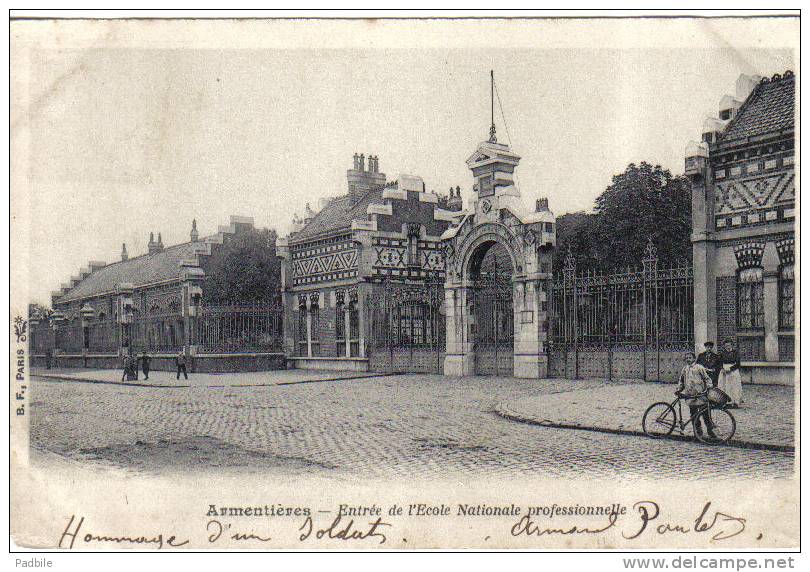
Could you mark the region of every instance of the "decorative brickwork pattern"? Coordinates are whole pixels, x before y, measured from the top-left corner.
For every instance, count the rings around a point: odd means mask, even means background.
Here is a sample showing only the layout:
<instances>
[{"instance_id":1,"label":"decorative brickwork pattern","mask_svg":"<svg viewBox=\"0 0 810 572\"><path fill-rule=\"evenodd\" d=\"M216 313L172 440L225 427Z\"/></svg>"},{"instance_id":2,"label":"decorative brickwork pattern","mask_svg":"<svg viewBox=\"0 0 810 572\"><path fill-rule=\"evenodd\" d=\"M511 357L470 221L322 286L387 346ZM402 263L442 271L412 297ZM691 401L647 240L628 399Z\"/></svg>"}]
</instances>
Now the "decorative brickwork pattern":
<instances>
[{"instance_id":1,"label":"decorative brickwork pattern","mask_svg":"<svg viewBox=\"0 0 810 572\"><path fill-rule=\"evenodd\" d=\"M766 242L761 241L751 241L734 247L734 251L738 266L741 269L761 266L762 258Z\"/></svg>"},{"instance_id":2,"label":"decorative brickwork pattern","mask_svg":"<svg viewBox=\"0 0 810 572\"><path fill-rule=\"evenodd\" d=\"M736 335L736 278L733 276L725 276L716 278L716 300L717 330L718 344L728 338L734 338Z\"/></svg>"}]
</instances>

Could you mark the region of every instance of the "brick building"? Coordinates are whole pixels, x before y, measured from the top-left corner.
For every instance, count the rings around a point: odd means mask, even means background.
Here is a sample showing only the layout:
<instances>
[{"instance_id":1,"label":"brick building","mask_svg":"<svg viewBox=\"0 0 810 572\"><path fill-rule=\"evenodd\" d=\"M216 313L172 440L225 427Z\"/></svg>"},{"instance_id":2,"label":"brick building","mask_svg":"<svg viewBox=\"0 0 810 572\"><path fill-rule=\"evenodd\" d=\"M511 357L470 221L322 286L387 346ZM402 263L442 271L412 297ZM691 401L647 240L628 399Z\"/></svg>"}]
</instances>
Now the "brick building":
<instances>
[{"instance_id":1,"label":"brick building","mask_svg":"<svg viewBox=\"0 0 810 572\"><path fill-rule=\"evenodd\" d=\"M285 346L292 365L300 368L349 369L379 369L387 352L370 352L372 328L375 305L392 296L407 297L412 293L420 303L425 289L444 281L444 252L439 239L461 210L460 188L452 189L447 197L427 192L420 176L402 175L395 181L388 181L380 169L378 156L355 154L352 168L347 171L347 193L322 203L323 208L315 214L307 204L305 219L295 219L293 230L288 237L279 240L279 255L286 258L282 275L284 308L286 317ZM404 313L397 318L397 338L416 352L416 362L423 356L427 370L443 344L436 308L419 303L412 313Z\"/></svg>"},{"instance_id":2,"label":"brick building","mask_svg":"<svg viewBox=\"0 0 810 572\"><path fill-rule=\"evenodd\" d=\"M742 75L737 81L735 97L727 95L720 100L719 117L705 120L701 143L691 143L686 150L685 173L693 184L693 245L695 294L695 344L700 350L705 341L735 340L742 359L744 382L793 383L795 342L794 278L795 216L794 126L795 78L791 71L768 78Z\"/></svg>"},{"instance_id":3,"label":"brick building","mask_svg":"<svg viewBox=\"0 0 810 572\"><path fill-rule=\"evenodd\" d=\"M153 369L172 369L175 354L182 351L190 357L192 369L199 371L228 371L244 369L271 369L284 367L284 357L281 347L282 316L279 304L247 304L222 307L207 305L203 294L207 270L213 254L236 237L253 229L253 218L232 216L228 226L220 226L216 234L201 239L194 220L188 242L164 247L161 234L150 233L147 253L130 258L126 245L122 245L121 260L110 264L92 261L58 291L52 293L53 314L49 316L32 316L32 352L36 366L52 360L54 366L119 367L121 355L146 351L153 357Z\"/></svg>"},{"instance_id":4,"label":"brick building","mask_svg":"<svg viewBox=\"0 0 810 572\"><path fill-rule=\"evenodd\" d=\"M491 374L538 378L547 376L546 336L548 327L547 304L551 272L551 255L555 242L554 218L545 199L538 200L534 212L524 208L513 175L521 158L506 145L496 141L494 124L488 141L482 142L466 162L473 175L473 188L467 207L463 208L460 186L443 196L426 191L421 177L403 174L391 182L379 170L378 157L355 155L353 168L347 171L347 193L326 203L317 214L309 208L288 238L279 240L279 255L286 258L282 278L285 315L285 348L293 367L387 371L437 372L452 375Z\"/></svg>"}]
</instances>

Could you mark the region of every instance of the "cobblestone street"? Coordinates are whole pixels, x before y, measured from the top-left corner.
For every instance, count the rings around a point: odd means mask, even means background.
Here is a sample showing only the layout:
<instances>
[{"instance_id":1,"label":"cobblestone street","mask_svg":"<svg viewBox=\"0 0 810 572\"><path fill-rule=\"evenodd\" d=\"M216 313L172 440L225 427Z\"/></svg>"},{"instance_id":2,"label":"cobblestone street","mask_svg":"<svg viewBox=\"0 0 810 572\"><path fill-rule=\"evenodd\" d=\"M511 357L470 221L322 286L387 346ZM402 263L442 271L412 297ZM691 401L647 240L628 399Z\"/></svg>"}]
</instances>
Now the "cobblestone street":
<instances>
[{"instance_id":1,"label":"cobblestone street","mask_svg":"<svg viewBox=\"0 0 810 572\"><path fill-rule=\"evenodd\" d=\"M521 380L486 377L452 378L430 375L405 375L278 385L258 379L273 377L273 373L251 374L252 383L235 383L223 374L221 384L184 387L139 387L34 378L31 408L31 438L34 462L44 463L53 458L130 472L153 474L218 470L286 476L319 474L346 480L382 478L452 479L521 476L584 478L769 478L790 477L795 461L791 453L708 446L696 443L653 440L641 436L607 434L536 426L503 419L493 411L498 403L606 385L599 381Z\"/></svg>"}]
</instances>

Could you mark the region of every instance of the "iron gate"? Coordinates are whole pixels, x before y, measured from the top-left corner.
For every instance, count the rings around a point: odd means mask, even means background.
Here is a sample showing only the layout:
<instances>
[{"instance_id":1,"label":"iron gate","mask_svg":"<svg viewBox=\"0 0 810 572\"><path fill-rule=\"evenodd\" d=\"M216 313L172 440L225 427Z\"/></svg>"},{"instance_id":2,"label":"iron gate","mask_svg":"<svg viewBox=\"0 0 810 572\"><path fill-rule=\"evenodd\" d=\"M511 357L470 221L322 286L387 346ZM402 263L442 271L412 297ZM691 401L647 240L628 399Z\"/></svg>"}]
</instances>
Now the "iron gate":
<instances>
[{"instance_id":1,"label":"iron gate","mask_svg":"<svg viewBox=\"0 0 810 572\"><path fill-rule=\"evenodd\" d=\"M443 282L435 280L422 283L398 283L390 281L383 282L367 299L367 318L370 334L367 346L370 370L393 373L415 372L420 373L442 373L445 353L445 316L443 311L444 293Z\"/></svg>"},{"instance_id":2,"label":"iron gate","mask_svg":"<svg viewBox=\"0 0 810 572\"><path fill-rule=\"evenodd\" d=\"M634 379L675 381L683 364L683 352L694 350L693 323L693 274L691 265L685 264L660 270L654 245L648 243L640 269L628 269L624 272L608 274L590 271L577 275L573 254L568 254L562 274L553 284L550 311L549 371L551 376L572 378Z\"/></svg>"},{"instance_id":3,"label":"iron gate","mask_svg":"<svg viewBox=\"0 0 810 572\"><path fill-rule=\"evenodd\" d=\"M481 276L476 282L473 291L473 305L472 312L474 319L472 332L474 341L475 370L478 375L512 375L514 368L514 315L512 297L512 283L509 276L496 272Z\"/></svg>"}]
</instances>

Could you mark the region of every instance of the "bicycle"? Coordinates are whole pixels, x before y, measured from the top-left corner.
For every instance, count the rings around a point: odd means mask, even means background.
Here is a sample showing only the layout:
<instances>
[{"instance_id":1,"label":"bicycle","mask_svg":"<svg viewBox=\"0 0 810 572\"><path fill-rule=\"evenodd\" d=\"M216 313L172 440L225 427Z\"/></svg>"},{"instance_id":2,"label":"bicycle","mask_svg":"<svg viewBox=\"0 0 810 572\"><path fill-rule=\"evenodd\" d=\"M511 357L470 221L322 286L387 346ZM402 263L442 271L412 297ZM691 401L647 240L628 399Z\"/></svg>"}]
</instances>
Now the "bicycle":
<instances>
[{"instance_id":1,"label":"bicycle","mask_svg":"<svg viewBox=\"0 0 810 572\"><path fill-rule=\"evenodd\" d=\"M654 403L645 411L642 421L642 425L645 435L654 438L668 437L677 426L682 436L688 424L692 424L695 435L703 444L725 444L732 438L736 430L736 421L733 415L723 406L714 404L708 398L708 390L695 396L685 396L679 392L675 392L676 398L672 403L660 402ZM703 398L704 402L695 414L684 421L681 402L685 399L695 399ZM699 432L694 422L699 418L705 426L708 417L709 427ZM709 428L714 435L709 435ZM677 414L675 407L677 403Z\"/></svg>"}]
</instances>

